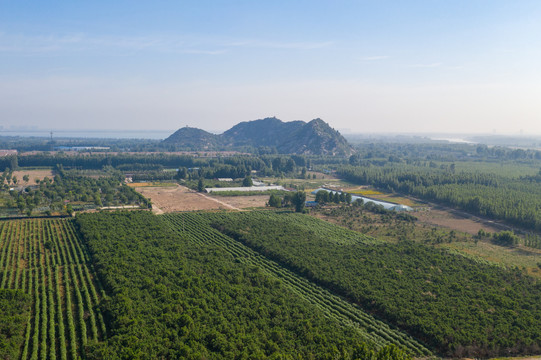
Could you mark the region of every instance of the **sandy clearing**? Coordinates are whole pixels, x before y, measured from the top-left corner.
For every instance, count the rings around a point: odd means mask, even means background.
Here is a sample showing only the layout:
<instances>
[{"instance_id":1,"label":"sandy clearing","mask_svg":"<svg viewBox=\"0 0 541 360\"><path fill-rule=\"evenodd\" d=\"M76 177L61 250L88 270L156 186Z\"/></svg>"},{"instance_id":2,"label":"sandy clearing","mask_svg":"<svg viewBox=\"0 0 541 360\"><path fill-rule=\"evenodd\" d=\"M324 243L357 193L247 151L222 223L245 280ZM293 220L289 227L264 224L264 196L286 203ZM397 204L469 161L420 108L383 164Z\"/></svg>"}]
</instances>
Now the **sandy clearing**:
<instances>
[{"instance_id":1,"label":"sandy clearing","mask_svg":"<svg viewBox=\"0 0 541 360\"><path fill-rule=\"evenodd\" d=\"M135 190L151 200L153 204L153 212L157 214L181 211L211 210L224 209L226 210L234 208L234 206L218 201L207 196L196 192L183 186L178 185L174 187L135 187Z\"/></svg>"},{"instance_id":2,"label":"sandy clearing","mask_svg":"<svg viewBox=\"0 0 541 360\"><path fill-rule=\"evenodd\" d=\"M222 196L214 195L213 198L219 200L232 206L236 208L242 209L253 208L265 207L269 199L269 195L261 195L239 196Z\"/></svg>"},{"instance_id":3,"label":"sandy clearing","mask_svg":"<svg viewBox=\"0 0 541 360\"><path fill-rule=\"evenodd\" d=\"M418 218L420 223L439 226L451 229L468 233L472 235L476 235L480 229L489 232L498 232L506 228L505 226L491 221L482 219L472 215L464 213L460 211L438 206L434 206L426 211L422 211L411 213Z\"/></svg>"},{"instance_id":4,"label":"sandy clearing","mask_svg":"<svg viewBox=\"0 0 541 360\"><path fill-rule=\"evenodd\" d=\"M227 207L234 210L242 210L229 204L220 200L213 198L202 193L197 193L197 195L198 195L206 199L208 199L217 202L217 203Z\"/></svg>"}]
</instances>

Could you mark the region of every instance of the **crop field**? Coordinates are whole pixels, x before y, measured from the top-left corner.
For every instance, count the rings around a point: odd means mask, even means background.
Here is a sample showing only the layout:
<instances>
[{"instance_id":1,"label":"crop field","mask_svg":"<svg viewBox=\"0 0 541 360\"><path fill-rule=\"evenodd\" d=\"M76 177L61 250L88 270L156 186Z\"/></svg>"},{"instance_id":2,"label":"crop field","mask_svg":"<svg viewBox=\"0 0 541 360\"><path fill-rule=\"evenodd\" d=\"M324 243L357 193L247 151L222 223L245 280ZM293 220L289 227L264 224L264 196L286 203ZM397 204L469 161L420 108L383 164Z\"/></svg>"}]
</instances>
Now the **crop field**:
<instances>
[{"instance_id":1,"label":"crop field","mask_svg":"<svg viewBox=\"0 0 541 360\"><path fill-rule=\"evenodd\" d=\"M428 355L432 353L421 344L403 332L391 327L354 305L314 283L273 261L235 240L221 233L210 226L210 221L221 218L224 213L197 213L167 214L163 215L176 232L198 244L210 244L218 246L225 251L233 256L237 261L260 268L268 274L279 279L288 287L304 299L318 308L328 317L336 320L342 324L356 329L363 338L379 347L391 344L396 344L407 349L417 355ZM353 243L366 240L361 236L353 236L343 238L346 243ZM325 228L325 223L321 222L321 232L340 229L331 225ZM318 220L307 217L300 217L296 220L302 220L309 222L308 227Z\"/></svg>"},{"instance_id":2,"label":"crop field","mask_svg":"<svg viewBox=\"0 0 541 360\"><path fill-rule=\"evenodd\" d=\"M408 360L412 354L422 355L430 353L413 339L374 320L369 316L299 277L289 276L289 272L241 246L234 246L236 241L213 230L204 217L204 213L188 213L158 216L142 211L128 212L80 214L75 221L95 264L100 278L107 293L107 318L112 325L107 340L86 347L88 359L120 358L127 359L289 359L374 358L383 359Z\"/></svg>"},{"instance_id":3,"label":"crop field","mask_svg":"<svg viewBox=\"0 0 541 360\"><path fill-rule=\"evenodd\" d=\"M537 324L541 310L538 300L541 289L535 280L517 268L507 269L414 242L404 241L393 244L371 238L304 215L281 212L221 212L207 215L212 227L245 246L333 293L338 294L394 325L421 339L438 353L453 357L475 356L492 357L502 354L521 354L538 353L541 342L541 332Z\"/></svg>"},{"instance_id":4,"label":"crop field","mask_svg":"<svg viewBox=\"0 0 541 360\"><path fill-rule=\"evenodd\" d=\"M107 332L104 320L98 306L102 293L99 285L95 280L92 269L88 265L88 254L77 235L71 220L55 219L30 219L0 222L0 288L5 289L18 289L30 295L32 300L30 315L24 329L24 341L21 347L19 359L77 359L84 355L82 350L88 343L98 341L105 338Z\"/></svg>"},{"instance_id":5,"label":"crop field","mask_svg":"<svg viewBox=\"0 0 541 360\"><path fill-rule=\"evenodd\" d=\"M348 192L355 195L370 196L378 195L382 195L383 193L379 191L371 189L368 189L364 187L362 188L360 188L352 190L347 190L347 192Z\"/></svg>"}]
</instances>

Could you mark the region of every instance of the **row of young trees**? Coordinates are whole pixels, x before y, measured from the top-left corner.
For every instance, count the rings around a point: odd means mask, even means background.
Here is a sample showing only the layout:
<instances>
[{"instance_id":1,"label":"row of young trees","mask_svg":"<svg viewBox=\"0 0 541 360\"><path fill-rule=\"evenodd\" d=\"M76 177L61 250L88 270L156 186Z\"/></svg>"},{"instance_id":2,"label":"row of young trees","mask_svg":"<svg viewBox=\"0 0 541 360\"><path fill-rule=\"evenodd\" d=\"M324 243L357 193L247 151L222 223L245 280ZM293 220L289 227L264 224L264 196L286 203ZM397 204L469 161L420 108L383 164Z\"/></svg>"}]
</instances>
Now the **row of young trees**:
<instances>
[{"instance_id":1,"label":"row of young trees","mask_svg":"<svg viewBox=\"0 0 541 360\"><path fill-rule=\"evenodd\" d=\"M352 195L349 193L321 190L316 193L315 201L319 204L333 203L338 204L342 203L351 204L352 200Z\"/></svg>"},{"instance_id":2,"label":"row of young trees","mask_svg":"<svg viewBox=\"0 0 541 360\"><path fill-rule=\"evenodd\" d=\"M396 345L410 353L416 356L427 356L433 354L421 344L403 332L391 327L338 296L331 293L323 288L275 262L260 255L255 251L218 231L211 226L213 219L219 219L228 214L222 212L204 213L172 213L163 215L176 232L182 235L189 235L191 240L197 245L215 245L225 252L234 257L235 261L258 267L272 277L279 278L284 286L294 291L301 298L316 307L331 319L338 321L343 326L355 329L362 340L379 348L384 348L390 345Z\"/></svg>"},{"instance_id":3,"label":"row of young trees","mask_svg":"<svg viewBox=\"0 0 541 360\"><path fill-rule=\"evenodd\" d=\"M409 332L442 354L455 357L472 356L488 357L506 354L529 354L541 351L541 330L536 321L541 315L541 306L538 300L541 290L536 281L518 269L508 270L476 261L425 245L405 241L395 244L355 240L356 233L351 234L348 241L342 234L348 230L336 227L334 232L328 230L328 223L318 227L313 220L301 220L307 215L271 213L263 212L222 214L220 219L214 221L215 227L253 249L332 291L345 297Z\"/></svg>"},{"instance_id":4,"label":"row of young trees","mask_svg":"<svg viewBox=\"0 0 541 360\"><path fill-rule=\"evenodd\" d=\"M202 156L171 153L101 153L87 154L39 153L35 154L14 155L10 157L0 158L0 169L5 168L15 169L19 167L54 167L59 164L65 168L88 169L98 170L108 166L116 168L124 172L150 172L173 168L178 169L197 169L197 177L213 178L218 177L243 177L249 174L251 170L255 170L264 175L291 174L302 168L310 168L312 160L308 157L297 155L241 155L202 157Z\"/></svg>"},{"instance_id":5,"label":"row of young trees","mask_svg":"<svg viewBox=\"0 0 541 360\"><path fill-rule=\"evenodd\" d=\"M102 295L98 295L96 278L88 264L89 257L74 230L72 223L68 220L31 219L5 221L0 224L0 252L1 288L20 291L27 296L30 309L25 317L22 325L12 328L12 335L16 340L19 336L24 339L16 350L11 351L12 356L7 356L4 348L0 346L0 357L4 359L77 359L84 356L84 348L90 342L96 342L106 337L106 328L104 319L99 309Z\"/></svg>"},{"instance_id":6,"label":"row of young trees","mask_svg":"<svg viewBox=\"0 0 541 360\"><path fill-rule=\"evenodd\" d=\"M188 359L257 358L321 358L372 359L375 355L382 359L406 359L410 356L394 347L387 347L376 354L375 349L359 342L358 332L324 316L321 311L302 300L279 281L256 267L236 261L231 255L214 245L194 241L194 237L202 237L198 229L184 227L176 234L170 225L160 218L147 212L79 214L76 219L78 227L90 249L100 276L110 296L107 306L107 313L113 327L110 337L104 342L87 346L86 359L127 359L184 358Z\"/></svg>"}]
</instances>

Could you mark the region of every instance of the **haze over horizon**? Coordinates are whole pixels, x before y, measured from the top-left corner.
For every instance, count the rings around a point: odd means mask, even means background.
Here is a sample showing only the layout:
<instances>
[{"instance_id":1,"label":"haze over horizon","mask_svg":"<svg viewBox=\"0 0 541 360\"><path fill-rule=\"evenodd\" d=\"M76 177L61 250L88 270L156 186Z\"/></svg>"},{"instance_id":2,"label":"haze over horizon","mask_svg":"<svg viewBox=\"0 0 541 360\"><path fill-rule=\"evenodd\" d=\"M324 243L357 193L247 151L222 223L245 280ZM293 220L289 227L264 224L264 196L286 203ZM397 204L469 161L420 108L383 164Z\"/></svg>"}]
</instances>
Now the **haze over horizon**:
<instances>
[{"instance_id":1,"label":"haze over horizon","mask_svg":"<svg viewBox=\"0 0 541 360\"><path fill-rule=\"evenodd\" d=\"M32 4L0 1L0 128L146 130L167 131L188 125L211 131L224 131L239 122L274 116L284 121L322 119L336 129L349 129L353 133L484 133L536 135L541 134L541 39L541 1L518 1L447 1L344 1L248 2L204 1L195 3L157 2L99 1L88 3L39 2Z\"/></svg>"}]
</instances>

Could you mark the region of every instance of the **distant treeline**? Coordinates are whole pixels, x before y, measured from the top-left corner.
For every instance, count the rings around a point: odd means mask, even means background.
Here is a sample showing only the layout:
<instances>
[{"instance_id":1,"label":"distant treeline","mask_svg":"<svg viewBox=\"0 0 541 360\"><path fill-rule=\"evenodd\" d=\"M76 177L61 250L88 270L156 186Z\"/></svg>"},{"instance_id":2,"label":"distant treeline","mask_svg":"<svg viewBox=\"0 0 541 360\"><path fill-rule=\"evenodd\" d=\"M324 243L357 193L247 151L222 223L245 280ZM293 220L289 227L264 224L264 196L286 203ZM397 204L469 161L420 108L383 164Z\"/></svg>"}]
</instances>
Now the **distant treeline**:
<instances>
[{"instance_id":1,"label":"distant treeline","mask_svg":"<svg viewBox=\"0 0 541 360\"><path fill-rule=\"evenodd\" d=\"M375 166L362 167L358 166L348 166L340 169L339 174L346 179L358 184L369 184L386 191L396 192L413 195L429 201L433 201L462 209L474 214L505 221L510 224L537 231L541 230L541 174L519 178L511 178L489 173L480 173L472 171L454 171L453 167L443 169L402 164L394 164L379 167Z\"/></svg>"},{"instance_id":2,"label":"distant treeline","mask_svg":"<svg viewBox=\"0 0 541 360\"><path fill-rule=\"evenodd\" d=\"M541 345L541 329L539 325L541 288L538 282L517 268L509 269L491 265L424 245L407 241L396 243L385 243L304 215L263 211L259 212L204 213L200 216L209 219L214 228L285 267L379 315L383 319L405 330L443 355L456 358L471 357L487 358L503 355L540 353Z\"/></svg>"},{"instance_id":3,"label":"distant treeline","mask_svg":"<svg viewBox=\"0 0 541 360\"><path fill-rule=\"evenodd\" d=\"M477 160L491 161L514 160L528 161L531 160L541 160L541 151L535 150L516 149L498 146L489 147L483 144L460 144L438 143L422 143L418 144L408 143L366 142L356 145L357 154L352 155L350 158L351 165L360 165L368 159L378 159L391 162L406 162L410 163L417 160L440 161L454 161Z\"/></svg>"},{"instance_id":4,"label":"distant treeline","mask_svg":"<svg viewBox=\"0 0 541 360\"><path fill-rule=\"evenodd\" d=\"M164 149L160 146L161 140L145 139L123 139L105 138L101 139L97 138L59 138L55 137L52 142L49 137L33 137L11 136L0 136L0 149L14 149L22 152L27 151L49 151L58 149L58 147L108 147L110 151L159 151Z\"/></svg>"},{"instance_id":5,"label":"distant treeline","mask_svg":"<svg viewBox=\"0 0 541 360\"><path fill-rule=\"evenodd\" d=\"M100 169L111 166L124 172L158 172L168 168L180 169L184 168L188 171L197 171L197 177L211 178L216 177L225 177L238 178L246 176L254 169L262 175L270 175L291 174L299 168L309 168L313 160L308 157L296 155L263 155L259 156L245 155L222 157L199 157L191 155L183 155L167 153L144 154L122 153L118 154L100 153L91 154L83 153L75 155L62 153L40 153L31 155L13 156L0 158L0 169L22 167L53 167L61 164L64 168L89 169ZM317 163L326 162L329 158L315 158ZM343 157L342 164L346 161Z\"/></svg>"}]
</instances>

